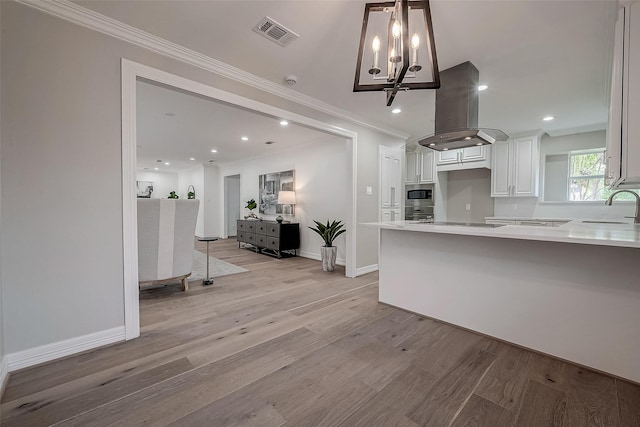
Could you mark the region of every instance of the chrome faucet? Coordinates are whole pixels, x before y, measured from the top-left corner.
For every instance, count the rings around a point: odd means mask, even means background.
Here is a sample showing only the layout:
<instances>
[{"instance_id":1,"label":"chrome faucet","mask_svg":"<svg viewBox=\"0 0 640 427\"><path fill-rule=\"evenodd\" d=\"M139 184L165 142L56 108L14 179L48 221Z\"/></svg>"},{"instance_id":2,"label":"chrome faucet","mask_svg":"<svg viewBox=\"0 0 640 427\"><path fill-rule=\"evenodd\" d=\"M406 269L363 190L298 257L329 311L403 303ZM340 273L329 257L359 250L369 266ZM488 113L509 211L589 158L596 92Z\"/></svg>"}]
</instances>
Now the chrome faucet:
<instances>
[{"instance_id":1,"label":"chrome faucet","mask_svg":"<svg viewBox=\"0 0 640 427\"><path fill-rule=\"evenodd\" d=\"M629 190L623 190L625 189L616 191L610 195L610 197L606 200L605 205L610 206L612 205L613 200L614 196L620 193L626 192L632 194L636 199L636 207L634 223L636 224L640 224L640 197L636 192Z\"/></svg>"}]
</instances>

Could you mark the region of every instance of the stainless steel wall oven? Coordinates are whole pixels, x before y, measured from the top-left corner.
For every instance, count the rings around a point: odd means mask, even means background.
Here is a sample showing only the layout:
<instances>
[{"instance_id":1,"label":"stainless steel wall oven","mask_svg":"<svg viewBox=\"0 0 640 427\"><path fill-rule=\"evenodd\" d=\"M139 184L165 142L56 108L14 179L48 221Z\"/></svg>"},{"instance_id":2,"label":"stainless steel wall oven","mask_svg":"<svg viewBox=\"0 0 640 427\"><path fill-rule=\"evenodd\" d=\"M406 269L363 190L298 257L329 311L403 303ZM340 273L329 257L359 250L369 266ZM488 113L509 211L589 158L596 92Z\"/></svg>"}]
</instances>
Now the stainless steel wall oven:
<instances>
[{"instance_id":1,"label":"stainless steel wall oven","mask_svg":"<svg viewBox=\"0 0 640 427\"><path fill-rule=\"evenodd\" d=\"M405 186L405 220L422 220L433 221L434 217L434 184L412 184Z\"/></svg>"}]
</instances>

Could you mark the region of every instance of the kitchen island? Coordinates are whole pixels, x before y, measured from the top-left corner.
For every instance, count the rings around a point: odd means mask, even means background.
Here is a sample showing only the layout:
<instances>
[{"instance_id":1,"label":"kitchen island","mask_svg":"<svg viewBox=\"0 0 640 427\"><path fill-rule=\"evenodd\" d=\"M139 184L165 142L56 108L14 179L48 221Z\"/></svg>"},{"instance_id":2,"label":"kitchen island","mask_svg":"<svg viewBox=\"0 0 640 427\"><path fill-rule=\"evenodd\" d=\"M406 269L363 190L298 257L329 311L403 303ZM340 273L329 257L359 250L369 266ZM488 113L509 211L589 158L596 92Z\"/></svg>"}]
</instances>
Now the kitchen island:
<instances>
[{"instance_id":1,"label":"kitchen island","mask_svg":"<svg viewBox=\"0 0 640 427\"><path fill-rule=\"evenodd\" d=\"M422 224L411 221L382 222L366 224L380 229L379 284L379 301L398 307L637 382L640 376L640 224L589 222L577 220L559 227L504 226L500 227Z\"/></svg>"}]
</instances>

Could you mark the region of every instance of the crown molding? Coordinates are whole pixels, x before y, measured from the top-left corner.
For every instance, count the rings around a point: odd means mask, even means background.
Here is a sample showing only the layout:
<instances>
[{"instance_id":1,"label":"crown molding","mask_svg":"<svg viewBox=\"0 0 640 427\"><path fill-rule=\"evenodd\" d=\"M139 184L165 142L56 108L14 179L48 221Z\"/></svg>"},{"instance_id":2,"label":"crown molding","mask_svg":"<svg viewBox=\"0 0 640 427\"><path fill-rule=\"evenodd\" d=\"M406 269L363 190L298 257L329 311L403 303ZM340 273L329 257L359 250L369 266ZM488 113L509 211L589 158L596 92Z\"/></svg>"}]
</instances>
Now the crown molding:
<instances>
[{"instance_id":1,"label":"crown molding","mask_svg":"<svg viewBox=\"0 0 640 427\"><path fill-rule=\"evenodd\" d=\"M370 123L357 115L291 89L285 87L187 48L101 14L66 0L14 0L19 3L73 23L136 45L154 52L222 76L323 113L402 139L407 139L410 135L402 131L379 124Z\"/></svg>"}]
</instances>

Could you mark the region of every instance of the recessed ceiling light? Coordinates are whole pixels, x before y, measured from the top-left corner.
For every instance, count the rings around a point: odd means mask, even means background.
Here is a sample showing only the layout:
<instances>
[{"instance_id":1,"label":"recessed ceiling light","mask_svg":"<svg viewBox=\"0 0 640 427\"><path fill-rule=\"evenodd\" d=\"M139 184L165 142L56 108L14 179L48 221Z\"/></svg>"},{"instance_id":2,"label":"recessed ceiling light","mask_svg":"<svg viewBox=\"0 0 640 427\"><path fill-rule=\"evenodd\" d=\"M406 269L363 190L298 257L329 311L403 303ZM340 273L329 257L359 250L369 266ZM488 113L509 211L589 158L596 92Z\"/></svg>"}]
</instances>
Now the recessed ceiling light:
<instances>
[{"instance_id":1,"label":"recessed ceiling light","mask_svg":"<svg viewBox=\"0 0 640 427\"><path fill-rule=\"evenodd\" d=\"M443 151L448 151L448 148L443 148Z\"/></svg>"},{"instance_id":2,"label":"recessed ceiling light","mask_svg":"<svg viewBox=\"0 0 640 427\"><path fill-rule=\"evenodd\" d=\"M476 143L477 146L481 146L484 144L481 142Z\"/></svg>"},{"instance_id":3,"label":"recessed ceiling light","mask_svg":"<svg viewBox=\"0 0 640 427\"><path fill-rule=\"evenodd\" d=\"M213 153L217 153L217 150L216 149L212 149L211 152Z\"/></svg>"},{"instance_id":4,"label":"recessed ceiling light","mask_svg":"<svg viewBox=\"0 0 640 427\"><path fill-rule=\"evenodd\" d=\"M164 115L168 117L175 117L176 115L175 113L171 112L165 112Z\"/></svg>"},{"instance_id":5,"label":"recessed ceiling light","mask_svg":"<svg viewBox=\"0 0 640 427\"><path fill-rule=\"evenodd\" d=\"M193 161L196 159L193 157L191 157L190 160Z\"/></svg>"},{"instance_id":6,"label":"recessed ceiling light","mask_svg":"<svg viewBox=\"0 0 640 427\"><path fill-rule=\"evenodd\" d=\"M154 170L159 170L159 168L157 167L155 167Z\"/></svg>"},{"instance_id":7,"label":"recessed ceiling light","mask_svg":"<svg viewBox=\"0 0 640 427\"><path fill-rule=\"evenodd\" d=\"M168 162L163 163L168 166L169 165L171 164Z\"/></svg>"},{"instance_id":8,"label":"recessed ceiling light","mask_svg":"<svg viewBox=\"0 0 640 427\"><path fill-rule=\"evenodd\" d=\"M437 144L433 143L430 143L429 146L434 146Z\"/></svg>"},{"instance_id":9,"label":"recessed ceiling light","mask_svg":"<svg viewBox=\"0 0 640 427\"><path fill-rule=\"evenodd\" d=\"M551 121L555 119L555 117L553 116L547 116L542 119L544 121Z\"/></svg>"},{"instance_id":10,"label":"recessed ceiling light","mask_svg":"<svg viewBox=\"0 0 640 427\"><path fill-rule=\"evenodd\" d=\"M240 138L242 139L240 140L244 141L248 141L249 138L245 136L244 136Z\"/></svg>"},{"instance_id":11,"label":"recessed ceiling light","mask_svg":"<svg viewBox=\"0 0 640 427\"><path fill-rule=\"evenodd\" d=\"M467 137L465 137L464 140L469 140L472 138L469 136Z\"/></svg>"},{"instance_id":12,"label":"recessed ceiling light","mask_svg":"<svg viewBox=\"0 0 640 427\"><path fill-rule=\"evenodd\" d=\"M394 114L399 114L402 110L400 108L396 108L391 111Z\"/></svg>"},{"instance_id":13,"label":"recessed ceiling light","mask_svg":"<svg viewBox=\"0 0 640 427\"><path fill-rule=\"evenodd\" d=\"M481 85L480 85L477 87L478 91L483 91L487 89L488 89L488 85L483 85L485 84Z\"/></svg>"},{"instance_id":14,"label":"recessed ceiling light","mask_svg":"<svg viewBox=\"0 0 640 427\"><path fill-rule=\"evenodd\" d=\"M289 124L288 121L284 120L281 120L280 123L281 126L287 126Z\"/></svg>"}]
</instances>

